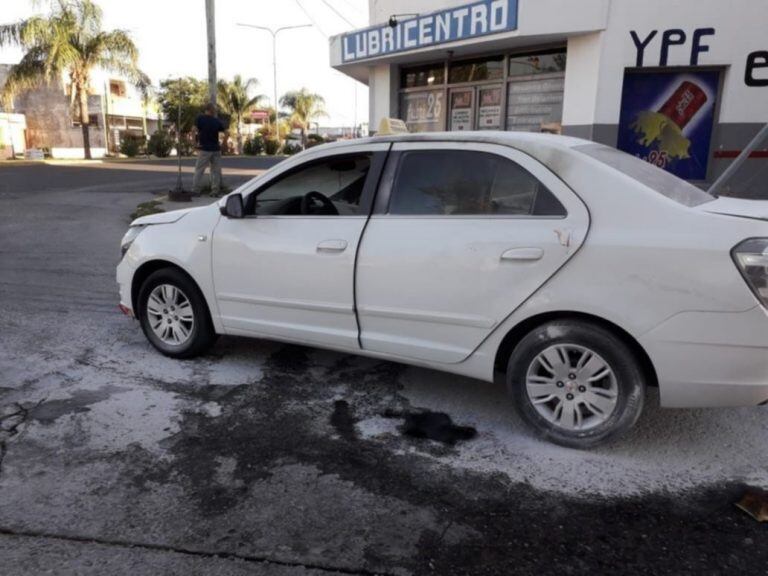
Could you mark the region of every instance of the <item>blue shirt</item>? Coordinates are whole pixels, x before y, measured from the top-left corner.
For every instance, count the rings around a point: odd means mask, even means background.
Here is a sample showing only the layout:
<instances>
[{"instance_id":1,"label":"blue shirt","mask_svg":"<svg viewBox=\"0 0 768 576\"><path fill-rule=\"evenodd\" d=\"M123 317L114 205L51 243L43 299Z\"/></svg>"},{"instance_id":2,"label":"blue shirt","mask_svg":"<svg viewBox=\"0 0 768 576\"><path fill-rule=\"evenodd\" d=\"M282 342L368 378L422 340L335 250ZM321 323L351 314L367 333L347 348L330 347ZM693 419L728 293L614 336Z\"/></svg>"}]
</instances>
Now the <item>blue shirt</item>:
<instances>
[{"instance_id":1,"label":"blue shirt","mask_svg":"<svg viewBox=\"0 0 768 576\"><path fill-rule=\"evenodd\" d=\"M216 117L204 114L197 116L196 125L198 132L198 140L200 148L205 151L220 151L220 147L218 133L226 131L223 123Z\"/></svg>"}]
</instances>

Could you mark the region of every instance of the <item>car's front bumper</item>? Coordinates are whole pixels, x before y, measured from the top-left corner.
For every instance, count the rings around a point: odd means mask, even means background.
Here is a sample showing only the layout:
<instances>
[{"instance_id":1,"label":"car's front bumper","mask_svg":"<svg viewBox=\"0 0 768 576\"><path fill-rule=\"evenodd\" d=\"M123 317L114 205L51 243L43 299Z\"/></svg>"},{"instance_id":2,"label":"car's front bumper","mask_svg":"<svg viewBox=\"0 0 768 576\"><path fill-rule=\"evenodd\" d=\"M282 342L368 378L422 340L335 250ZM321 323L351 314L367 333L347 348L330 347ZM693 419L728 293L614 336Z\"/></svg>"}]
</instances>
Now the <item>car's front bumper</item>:
<instances>
[{"instance_id":1,"label":"car's front bumper","mask_svg":"<svg viewBox=\"0 0 768 576\"><path fill-rule=\"evenodd\" d=\"M757 405L768 401L768 312L760 306L739 313L690 311L675 315L641 337L640 341L654 364L659 381L661 405L665 407L724 407Z\"/></svg>"},{"instance_id":2,"label":"car's front bumper","mask_svg":"<svg viewBox=\"0 0 768 576\"><path fill-rule=\"evenodd\" d=\"M116 271L116 280L118 285L120 302L119 303L120 310L127 315L133 315L133 306L131 290L133 276L135 269L127 263L127 258L123 258L118 265Z\"/></svg>"}]
</instances>

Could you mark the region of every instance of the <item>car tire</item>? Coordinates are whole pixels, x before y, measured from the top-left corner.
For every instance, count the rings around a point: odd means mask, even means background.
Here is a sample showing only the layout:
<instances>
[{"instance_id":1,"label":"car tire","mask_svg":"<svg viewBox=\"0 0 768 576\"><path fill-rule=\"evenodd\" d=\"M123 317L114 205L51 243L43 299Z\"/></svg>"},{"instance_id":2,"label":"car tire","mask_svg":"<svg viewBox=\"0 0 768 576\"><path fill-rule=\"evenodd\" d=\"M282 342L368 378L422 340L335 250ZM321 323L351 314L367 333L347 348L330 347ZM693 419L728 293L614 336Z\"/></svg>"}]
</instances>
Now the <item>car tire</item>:
<instances>
[{"instance_id":1,"label":"car tire","mask_svg":"<svg viewBox=\"0 0 768 576\"><path fill-rule=\"evenodd\" d=\"M506 376L508 390L513 399L515 408L528 426L545 439L566 447L582 449L589 448L617 437L632 427L640 416L645 398L645 384L643 371L634 353L624 342L608 329L593 323L565 319L547 323L535 328L522 339L510 355Z\"/></svg>"},{"instance_id":2,"label":"car tire","mask_svg":"<svg viewBox=\"0 0 768 576\"><path fill-rule=\"evenodd\" d=\"M138 318L144 334L153 346L164 355L174 358L183 359L193 358L205 352L217 340L205 299L199 289L191 278L176 268L164 268L151 273L142 284L138 294Z\"/></svg>"}]
</instances>

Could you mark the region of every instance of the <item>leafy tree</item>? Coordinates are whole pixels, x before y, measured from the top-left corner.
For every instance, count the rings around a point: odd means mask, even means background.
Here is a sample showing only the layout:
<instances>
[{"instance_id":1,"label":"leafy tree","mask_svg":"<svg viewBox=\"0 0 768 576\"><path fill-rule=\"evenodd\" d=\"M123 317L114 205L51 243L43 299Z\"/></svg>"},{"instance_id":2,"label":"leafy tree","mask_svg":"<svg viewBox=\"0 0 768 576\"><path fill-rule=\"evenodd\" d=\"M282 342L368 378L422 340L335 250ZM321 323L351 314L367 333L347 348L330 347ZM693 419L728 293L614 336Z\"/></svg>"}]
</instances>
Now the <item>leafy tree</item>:
<instances>
[{"instance_id":1,"label":"leafy tree","mask_svg":"<svg viewBox=\"0 0 768 576\"><path fill-rule=\"evenodd\" d=\"M244 154L253 156L258 155L264 150L264 140L261 134L256 134L244 141L243 150Z\"/></svg>"},{"instance_id":2,"label":"leafy tree","mask_svg":"<svg viewBox=\"0 0 768 576\"><path fill-rule=\"evenodd\" d=\"M173 138L170 133L162 128L160 128L151 135L147 143L147 152L160 158L164 158L169 156L175 144Z\"/></svg>"},{"instance_id":3,"label":"leafy tree","mask_svg":"<svg viewBox=\"0 0 768 576\"><path fill-rule=\"evenodd\" d=\"M158 94L158 101L165 118L175 126L179 115L179 105L181 105L181 117L180 128L182 139L189 139L194 128L197 116L201 113L204 106L208 101L208 89L207 82L191 77L165 80L160 82L160 88Z\"/></svg>"},{"instance_id":4,"label":"leafy tree","mask_svg":"<svg viewBox=\"0 0 768 576\"><path fill-rule=\"evenodd\" d=\"M229 82L225 80L219 80L218 85L218 103L221 110L230 116L235 121L236 129L237 152L242 155L243 149L242 128L243 118L246 114L259 105L264 96L260 94L251 97L252 90L258 83L256 79L252 78L245 80L239 74L234 76L233 80Z\"/></svg>"},{"instance_id":5,"label":"leafy tree","mask_svg":"<svg viewBox=\"0 0 768 576\"><path fill-rule=\"evenodd\" d=\"M90 0L56 0L51 2L51 13L47 16L36 15L15 23L0 25L0 45L18 45L26 52L20 62L12 67L0 94L6 103L12 101L14 95L33 88L43 83L60 81L65 74L70 81L72 104L76 104L82 130L85 158L91 158L89 123L88 95L92 70L98 68L114 71L128 78L143 91L149 84L149 78L137 68L138 50L127 31L121 30L103 31L102 26L102 9Z\"/></svg>"},{"instance_id":6,"label":"leafy tree","mask_svg":"<svg viewBox=\"0 0 768 576\"><path fill-rule=\"evenodd\" d=\"M325 102L324 98L318 94L309 92L305 87L300 90L288 92L281 97L280 104L290 110L289 121L301 130L301 136L302 146L306 148L307 140L306 134L312 121L327 114L324 108Z\"/></svg>"}]
</instances>

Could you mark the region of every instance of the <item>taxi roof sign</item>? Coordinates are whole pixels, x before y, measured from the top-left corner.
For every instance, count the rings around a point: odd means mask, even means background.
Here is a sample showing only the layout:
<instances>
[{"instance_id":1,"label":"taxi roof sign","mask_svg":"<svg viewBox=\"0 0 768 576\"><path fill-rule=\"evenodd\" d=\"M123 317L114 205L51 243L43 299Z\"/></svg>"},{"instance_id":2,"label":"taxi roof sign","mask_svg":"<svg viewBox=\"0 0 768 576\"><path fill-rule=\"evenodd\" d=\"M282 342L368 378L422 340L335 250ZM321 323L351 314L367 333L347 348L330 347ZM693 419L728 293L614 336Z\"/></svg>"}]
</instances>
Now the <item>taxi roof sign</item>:
<instances>
[{"instance_id":1,"label":"taxi roof sign","mask_svg":"<svg viewBox=\"0 0 768 576\"><path fill-rule=\"evenodd\" d=\"M407 126L403 120L395 118L381 118L377 135L388 135L405 134L409 133Z\"/></svg>"}]
</instances>

